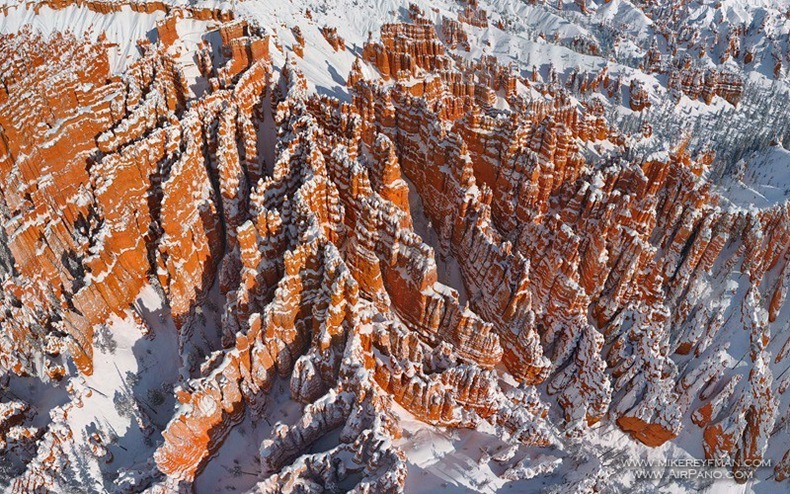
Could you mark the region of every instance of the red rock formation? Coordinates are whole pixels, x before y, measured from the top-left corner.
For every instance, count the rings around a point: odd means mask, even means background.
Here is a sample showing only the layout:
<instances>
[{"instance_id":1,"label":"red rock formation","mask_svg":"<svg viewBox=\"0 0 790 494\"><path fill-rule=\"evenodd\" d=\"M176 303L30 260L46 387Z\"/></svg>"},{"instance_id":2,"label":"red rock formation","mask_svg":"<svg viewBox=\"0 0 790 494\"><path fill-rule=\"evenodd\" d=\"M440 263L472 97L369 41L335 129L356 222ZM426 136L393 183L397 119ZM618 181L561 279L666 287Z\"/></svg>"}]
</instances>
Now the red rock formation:
<instances>
[{"instance_id":1,"label":"red rock formation","mask_svg":"<svg viewBox=\"0 0 790 494\"><path fill-rule=\"evenodd\" d=\"M178 33L176 28L176 24L179 18L175 16L170 16L165 19L157 23L157 33L160 43L167 47L171 46L178 38Z\"/></svg>"},{"instance_id":2,"label":"red rock formation","mask_svg":"<svg viewBox=\"0 0 790 494\"><path fill-rule=\"evenodd\" d=\"M473 110L468 118L458 122L449 136L437 128L432 135L428 121L459 118L445 108L481 105L481 101L450 86L446 89L427 78L424 85L396 86L386 94L371 84L357 83L355 104L365 119L371 118L396 143L401 167L423 197L449 198L467 195L479 180L495 191L490 196L485 187L477 189L480 202L435 200L426 205L426 212L441 240L451 247L461 267L467 289L482 295L474 298L473 309L492 322L502 338L506 363L513 374L527 381L544 378L546 374L529 370L542 352L541 345L513 340L517 330L504 329L523 317L509 312L492 289L503 287L493 280L509 279L507 273L493 269L491 250L481 250L480 240L507 248L503 263L511 269L524 262L522 282L511 285L528 287L529 301L516 304L541 331L544 346L555 347L552 358L559 367L573 354L599 373L583 389L589 399L587 421L594 422L608 406L609 396L602 363L589 363L598 359L596 345L574 348L584 327L588 307L598 314L598 323L611 328L620 339L609 353L608 364L615 367L616 387L640 399L618 403L618 423L641 441L656 446L677 435L681 415L670 406L675 399L671 370L666 335L670 317L684 319L689 315L686 302L672 302L675 313L662 306L660 284L667 283L673 301L682 295L680 289L696 283L700 274L711 269L732 228L731 217L712 211L679 217L670 213L664 190L679 190L673 201L703 208L709 193L692 193L693 176L668 163L646 163L641 168L623 169L579 185L576 181L583 172L584 161L575 157L572 138L594 139L588 118L580 117L579 112L549 107L533 110L531 136L516 125L494 121ZM402 57L425 35L399 28L402 37L413 36L397 45L367 44L368 59L386 74L390 66L377 62ZM637 226L639 241L610 240L599 226L612 223ZM658 239L667 251L657 258L658 250L647 242L653 227L678 232L668 239ZM622 333L623 320L611 317L625 307L632 315L647 314L628 331ZM518 231L518 253L513 257L510 246L498 238L496 231ZM555 392L578 387L568 379L573 371L558 375L552 385ZM559 221L547 216L551 197L563 197ZM608 202L625 194L629 197L620 213ZM673 158L680 167L694 167L681 151ZM564 399L569 422L579 418L569 399ZM474 227L459 228L457 218L475 218ZM522 184L512 182L510 167L526 178ZM708 322L705 342L721 327ZM476 261L475 252L485 252L486 265ZM437 185L438 166L448 171ZM688 86L687 92L701 91L701 86ZM647 306L629 306L636 301L648 302ZM595 224L594 233L580 233ZM445 148L437 157L430 150ZM433 107L442 107L441 113L432 113Z\"/></svg>"},{"instance_id":3,"label":"red rock formation","mask_svg":"<svg viewBox=\"0 0 790 494\"><path fill-rule=\"evenodd\" d=\"M122 11L125 7L135 12L146 13L162 12L166 14L186 14L200 20L232 21L235 15L231 10L206 7L196 7L171 4L156 0L150 1L126 0L42 0L31 4L36 14L44 7L48 7L54 10L64 9L71 6L83 7L92 12L106 14ZM16 6L0 6L0 11L5 11Z\"/></svg>"},{"instance_id":4,"label":"red rock formation","mask_svg":"<svg viewBox=\"0 0 790 494\"><path fill-rule=\"evenodd\" d=\"M21 276L59 281L20 287L19 295L30 304L63 313L59 323L70 338L64 342L81 371L91 373L92 326L127 308L144 283L153 258L158 255L159 272L179 325L183 324L192 305L211 284L222 245L213 191L204 154L204 125L211 125L212 103L194 109L191 116L166 129L156 129L184 110L187 86L179 69L158 47L145 47L147 54L129 69L126 81L109 78L106 54L96 45L96 56L80 58L85 68L63 72L71 51L83 46L61 35L46 42L58 47L63 58L44 65L37 58L18 58L16 64L26 64L30 80L59 77L66 97L54 100L40 92L31 108L40 108L28 118L15 115L13 124L4 124L4 201L9 210L24 215L54 214L45 233L34 233L42 227L32 222L20 222L21 230L8 223L9 247ZM32 53L52 48L31 44L25 31L18 37L5 37L4 47L29 46ZM58 210L29 209L38 194L48 193L52 205L61 204ZM59 122L58 132L50 136L34 130L41 118ZM29 159L61 164L59 169L30 169ZM14 82L6 82L6 109L16 90ZM193 230L187 240L183 236L191 223ZM50 304L59 298L65 302L59 307ZM31 249L50 253L31 256ZM51 160L50 153L57 153L61 159ZM184 145L184 154L177 153L178 145ZM91 112L76 111L80 108L91 108ZM17 357L14 365L25 365Z\"/></svg>"},{"instance_id":5,"label":"red rock formation","mask_svg":"<svg viewBox=\"0 0 790 494\"><path fill-rule=\"evenodd\" d=\"M398 79L416 74L418 68L431 71L444 69L449 66L450 60L445 55L444 46L438 38L432 24L425 23L415 24L385 24L381 29L381 43L367 43L363 49L363 59L377 67L385 78L393 77Z\"/></svg>"},{"instance_id":6,"label":"red rock formation","mask_svg":"<svg viewBox=\"0 0 790 494\"><path fill-rule=\"evenodd\" d=\"M662 56L661 52L655 42L647 52L645 56L645 60L644 67L646 73L651 73L660 72L662 67Z\"/></svg>"},{"instance_id":7,"label":"red rock formation","mask_svg":"<svg viewBox=\"0 0 790 494\"><path fill-rule=\"evenodd\" d=\"M406 218L410 221L411 217L409 207L409 189L402 177L400 168L396 157L394 145L385 135L379 134L372 147L374 163L371 167L370 175L371 185L376 192L385 200L390 202L406 213Z\"/></svg>"},{"instance_id":8,"label":"red rock formation","mask_svg":"<svg viewBox=\"0 0 790 494\"><path fill-rule=\"evenodd\" d=\"M302 57L304 56L304 51L305 41L303 35L299 26L293 26L292 33L295 39L295 43L293 47L293 51L297 56Z\"/></svg>"},{"instance_id":9,"label":"red rock formation","mask_svg":"<svg viewBox=\"0 0 790 494\"><path fill-rule=\"evenodd\" d=\"M357 57L352 65L352 68L347 79L347 86L351 87L355 85L359 81L363 78L362 68L359 57L358 59Z\"/></svg>"},{"instance_id":10,"label":"red rock formation","mask_svg":"<svg viewBox=\"0 0 790 494\"><path fill-rule=\"evenodd\" d=\"M692 419L697 426L706 427L713 419L717 417L725 403L729 400L735 390L741 379L741 376L735 375L716 396L692 414Z\"/></svg>"},{"instance_id":11,"label":"red rock formation","mask_svg":"<svg viewBox=\"0 0 790 494\"><path fill-rule=\"evenodd\" d=\"M328 27L324 26L326 27L321 28L321 32L324 37L330 45L336 51L341 51L345 50L345 42L342 37L338 36L336 27Z\"/></svg>"},{"instance_id":12,"label":"red rock formation","mask_svg":"<svg viewBox=\"0 0 790 494\"><path fill-rule=\"evenodd\" d=\"M476 1L470 1L468 5L458 14L458 19L461 23L465 23L480 28L487 28L488 24L487 11L486 11L478 6Z\"/></svg>"},{"instance_id":13,"label":"red rock formation","mask_svg":"<svg viewBox=\"0 0 790 494\"><path fill-rule=\"evenodd\" d=\"M707 104L711 104L714 96L720 96L736 107L742 98L743 90L743 81L741 77L732 72L710 70L706 72L686 66L675 66L670 69L668 84L670 90L679 90L693 100L701 96Z\"/></svg>"},{"instance_id":14,"label":"red rock formation","mask_svg":"<svg viewBox=\"0 0 790 494\"><path fill-rule=\"evenodd\" d=\"M108 82L109 67L106 52L98 45L84 45L65 35L57 35L46 41L32 37L30 31L23 31L17 35L3 36L1 41L3 53L15 52L16 57L3 57L3 88L0 92L0 124L3 128L0 143L0 182L6 219L4 223L7 245L19 277L10 287L21 305L18 322L6 321L21 334L36 338L24 321L37 319L46 325L56 311L68 310L67 301L83 288L85 272L81 259L90 255L92 230L96 228L94 197L89 188L90 178L84 161L96 147L92 137L110 128L121 115L117 106L123 85L119 82ZM101 321L113 310L118 310L130 302L126 294L117 292L109 296L109 304L79 304L83 309L91 307L93 319L86 324L73 325L66 323L63 328L72 338L61 342L63 346L69 344L78 367L90 373L91 324ZM19 356L8 355L10 367L24 368L27 350L18 347ZM59 80L60 92L58 97L46 90L47 81ZM120 271L129 270L136 275L136 263L127 266L113 262ZM39 57L39 53L49 51L58 54L48 61ZM75 57L74 52L85 49L90 55ZM79 107L91 108L89 112L78 112ZM79 61L76 67L72 63L76 57ZM83 235L76 234L81 226ZM48 163L44 167L33 163Z\"/></svg>"},{"instance_id":15,"label":"red rock formation","mask_svg":"<svg viewBox=\"0 0 790 494\"><path fill-rule=\"evenodd\" d=\"M775 478L777 482L781 482L787 479L790 475L790 449L784 455L781 461L776 465L775 470Z\"/></svg>"},{"instance_id":16,"label":"red rock formation","mask_svg":"<svg viewBox=\"0 0 790 494\"><path fill-rule=\"evenodd\" d=\"M452 49L460 48L466 51L470 51L471 47L467 35L462 26L459 22L443 16L442 21L442 34L445 44Z\"/></svg>"},{"instance_id":17,"label":"red rock formation","mask_svg":"<svg viewBox=\"0 0 790 494\"><path fill-rule=\"evenodd\" d=\"M713 424L706 427L704 434L705 441L704 445L706 458L728 458L732 460L735 481L744 484L763 459L769 437L773 427L777 411L777 402L771 386L773 377L767 365L765 348L768 342L765 326L767 322L767 313L760 309L757 291L751 288L744 301L744 314L748 319L751 342L750 356L754 364L750 372L747 384L730 415Z\"/></svg>"},{"instance_id":18,"label":"red rock formation","mask_svg":"<svg viewBox=\"0 0 790 494\"><path fill-rule=\"evenodd\" d=\"M506 397L489 369L502 359L498 339L487 324L468 308L460 308L456 292L438 283L433 253L410 228L407 185L402 179L392 143L382 135L369 144L370 164L362 165L354 150L364 144L356 118L337 125L352 108L329 101L303 100L298 74L289 69L289 96L277 103L277 124L290 128L291 140L282 147L272 176L259 181L250 199L254 221L237 226L241 272L239 288L231 293L237 302L233 311L241 329L231 338L235 343L203 378L178 394L185 408L164 432L165 442L155 455L160 469L173 479L192 480L246 407L262 399L276 375L291 376L291 394L298 401L315 404L305 410L304 426L278 431L276 437L264 444L266 464L272 475L261 487L270 490L278 480L310 474L312 466L298 462L290 465L296 455L330 429L352 420L354 407L373 407L383 414L388 396L425 421L451 425L465 425L462 410L471 410L518 433L520 441L548 445L548 433L524 425L544 418L546 411L535 396ZM282 246L271 246L283 257L282 278L267 291L269 303L256 306L258 287L266 280L255 274L255 266L261 266L264 244L250 236L256 228L260 239L272 238L260 228L277 228L275 218L294 215L303 219L294 221L303 231L283 231L288 243L296 242L296 248L283 252ZM340 452L351 446L366 451L374 437L397 432L373 428L367 437L341 439ZM393 460L384 476L399 485L403 482L403 459L397 451L381 451ZM369 299L390 322L373 324L359 309L367 304L361 297ZM424 359L424 368L416 378L406 379L402 369ZM349 364L366 370L369 381L359 380L359 371L345 370ZM459 364L433 369L436 361L454 358ZM333 359L344 348L354 356L350 361ZM350 242L342 242L341 229L351 233ZM328 461L333 454L315 456L316 461ZM224 160L235 163L234 155L223 152ZM390 307L406 325L394 322ZM341 382L344 395L336 392ZM228 198L222 201L227 214ZM229 216L227 225L237 223Z\"/></svg>"},{"instance_id":19,"label":"red rock formation","mask_svg":"<svg viewBox=\"0 0 790 494\"><path fill-rule=\"evenodd\" d=\"M38 371L55 379L68 375L66 352L85 375L91 373L93 327L129 307L146 281L160 287L177 328L183 380L175 392L181 406L166 428L146 478L131 487L159 492L186 491L245 413L260 413L277 383L301 406L298 421L276 426L261 448L262 492L276 492L283 484L334 487L351 482L360 491L399 491L405 486L406 456L393 442L400 434L396 404L421 421L445 427L477 427L485 422L518 443L551 447L560 433L580 437L607 415L635 439L656 447L680 434L686 414L703 430L706 456L737 460L736 474L764 456L787 380L775 387L768 367L771 323L781 316L787 289L790 212L787 205L749 211L725 210L706 178L712 155L689 156L685 142L667 157L637 162L584 160L600 140L623 155L635 138L608 127L600 101L577 102L566 90L619 92L622 82L606 73L572 73L562 85L553 66L545 83L485 56L472 63L447 54L445 47L469 45L461 24L444 18L441 38L419 8L408 9L414 24L388 24L363 47L362 59L381 73L384 82L367 80L359 59L349 76L350 103L307 93L307 82L290 55L274 81L267 39L256 26L234 21L219 28L226 64L215 68L207 45L196 53L200 73L208 79L204 94L192 95L180 63L164 49L177 37L173 18L216 14L174 11L158 27L161 44L140 43L143 56L121 77L110 76L105 47L60 34L46 41L26 33L1 39L3 81L0 91L1 272L0 363L17 375ZM26 404L8 401L0 410L0 442L34 443L36 460L12 485L17 492L48 489L67 466L61 445L75 441L65 419L70 407L57 407L46 433L24 428ZM737 105L743 82L727 73L698 71L691 63L673 66L672 87L711 103L716 94ZM750 336L749 377L720 379L728 353L714 342L732 314L740 315ZM219 342L199 367L187 348L210 289L222 301ZM742 308L711 301L711 279L735 277L747 293ZM487 13L471 1L458 16L463 23L487 27ZM548 423L548 408L536 385L562 408L560 431ZM630 87L632 110L649 106L647 91L634 80ZM104 437L85 438L92 455L106 459L111 455ZM335 29L321 29L334 50L345 49ZM302 57L305 41L296 25L294 52ZM650 52L646 63L661 71L660 55ZM45 90L56 81L62 89L56 98ZM786 476L787 454L775 476ZM54 53L47 64L39 53Z\"/></svg>"},{"instance_id":20,"label":"red rock formation","mask_svg":"<svg viewBox=\"0 0 790 494\"><path fill-rule=\"evenodd\" d=\"M650 106L649 96L647 92L640 83L635 79L631 81L630 88L630 93L629 106L634 111L641 111L645 108ZM706 97L706 102L711 103Z\"/></svg>"}]
</instances>

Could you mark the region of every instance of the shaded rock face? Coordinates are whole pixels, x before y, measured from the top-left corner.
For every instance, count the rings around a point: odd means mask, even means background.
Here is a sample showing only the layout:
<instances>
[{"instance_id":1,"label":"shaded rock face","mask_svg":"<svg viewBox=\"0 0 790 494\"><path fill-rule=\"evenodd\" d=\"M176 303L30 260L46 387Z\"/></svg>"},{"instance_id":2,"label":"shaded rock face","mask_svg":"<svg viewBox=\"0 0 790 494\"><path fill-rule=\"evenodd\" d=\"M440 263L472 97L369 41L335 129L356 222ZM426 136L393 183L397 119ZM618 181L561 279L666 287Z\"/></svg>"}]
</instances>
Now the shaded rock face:
<instances>
[{"instance_id":1,"label":"shaded rock face","mask_svg":"<svg viewBox=\"0 0 790 494\"><path fill-rule=\"evenodd\" d=\"M145 244L139 231L125 239L129 254L120 260L113 256L101 256L102 245L96 243L101 226L96 196L90 192L91 180L86 164L96 152L95 136L110 129L122 116L123 82L109 80L109 66L102 46L85 46L66 35L58 35L47 41L39 40L28 31L3 38L3 53L17 52L18 58L5 57L2 120L3 135L1 140L4 226L8 252L13 262L12 277L6 280L4 303L15 309L4 319L4 326L16 334L3 356L4 364L18 372L28 371L33 349L15 345L32 336L43 347L45 334L58 328L71 337L62 340L64 348L68 344L76 365L88 373L91 367L91 324L104 320L109 311L129 305L122 291L108 290L101 284L86 284L85 279L114 268L116 272L107 282L118 283L125 279L138 279L145 269ZM76 53L85 47L89 56L79 57L78 68L70 64ZM62 90L57 94L46 90L57 79ZM134 194L134 188L144 185L131 183L125 193ZM41 53L58 53L58 58L42 58ZM102 299L98 305L88 299Z\"/></svg>"},{"instance_id":2,"label":"shaded rock face","mask_svg":"<svg viewBox=\"0 0 790 494\"><path fill-rule=\"evenodd\" d=\"M222 246L221 229L210 181L204 122L196 115L178 121L185 99L183 75L159 48L143 45L146 55L121 79L110 77L105 50L99 45L88 45L62 34L45 41L24 32L4 38L4 50L21 50L23 67L9 67L3 127L3 194L9 252L15 261L15 276L7 281L12 298L5 301L27 315L7 322L41 330L31 336L40 341L55 335L56 346L67 347L81 372L91 374L92 326L127 308L146 281L147 274L157 272L170 296L179 323L211 282ZM23 370L28 351L6 357L15 360L11 365ZM80 68L70 64L78 50L90 50L90 56L80 58ZM25 114L19 114L17 99L31 98ZM43 52L62 53L62 58L45 60L38 55ZM46 89L57 82L61 92L57 96ZM29 93L29 87L39 88L39 92Z\"/></svg>"},{"instance_id":3,"label":"shaded rock face","mask_svg":"<svg viewBox=\"0 0 790 494\"><path fill-rule=\"evenodd\" d=\"M494 427L523 445L556 446L559 436L581 437L606 416L641 443L657 447L681 433L686 415L702 429L705 456L753 464L764 456L779 412L769 361L770 326L785 304L790 254L790 211L787 204L746 212L726 211L698 171L705 158L679 150L664 159L588 164L581 148L601 141L626 142L595 105L575 102L559 84L531 81L486 57L474 63L450 57L444 44L468 45L463 25L487 27L487 13L470 2L457 19L442 22L442 36L415 10L411 24L388 24L364 46L349 79L350 103L311 93L293 58L275 71L266 34L242 21L219 27L224 64L215 68L205 52L196 56L208 90L196 98L172 50L179 34L170 17L158 25L159 44L141 43L142 57L121 76L110 75L105 47L63 34L44 40L28 32L0 37L3 83L0 89L0 186L3 229L0 363L16 375L46 372L54 380L65 378L69 359L86 376L93 371L93 328L129 308L145 283L160 287L176 327L184 378L175 392L179 405L162 433L150 470L130 481L129 490L186 491L246 414L262 413L275 383L286 383L292 400L302 405L298 422L278 425L260 447L261 492L280 492L285 484L306 490L402 491L406 482L407 457L394 441L402 435L396 405L427 424L453 428ZM728 277L737 269L746 275L741 315L749 339L748 376L722 380L726 355L717 347L726 307L711 303L711 277ZM0 437L26 435L40 459L12 484L18 493L48 488L47 480L65 467L46 452L72 440L66 428L53 426L46 434L23 428L27 404L13 400L0 408ZM202 365L191 365L183 353L213 286L222 298L221 343ZM712 74L700 87L681 81L685 93L739 98L736 81ZM435 245L419 235L410 194L418 196ZM461 284L447 286L436 258L455 261ZM631 84L631 108L638 112L650 105L645 89ZM328 28L321 31L333 50L344 51L344 41ZM559 405L561 425L552 424L544 391ZM312 447L334 430L338 443L329 449ZM304 56L305 39L296 25L294 54ZM529 87L551 98L527 100L520 88ZM787 453L775 472L777 481L787 477ZM361 69L363 61L381 77L366 80ZM682 370L672 358L690 356Z\"/></svg>"}]
</instances>

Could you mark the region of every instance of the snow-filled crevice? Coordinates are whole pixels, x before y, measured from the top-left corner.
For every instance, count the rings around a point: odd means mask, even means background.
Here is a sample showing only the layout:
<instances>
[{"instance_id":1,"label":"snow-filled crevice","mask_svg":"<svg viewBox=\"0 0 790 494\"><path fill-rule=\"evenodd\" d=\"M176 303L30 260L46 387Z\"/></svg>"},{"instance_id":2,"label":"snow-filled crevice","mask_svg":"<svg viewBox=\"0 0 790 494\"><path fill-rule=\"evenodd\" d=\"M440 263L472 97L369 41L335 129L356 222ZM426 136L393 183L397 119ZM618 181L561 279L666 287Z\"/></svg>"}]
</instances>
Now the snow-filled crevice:
<instances>
[{"instance_id":1,"label":"snow-filled crevice","mask_svg":"<svg viewBox=\"0 0 790 494\"><path fill-rule=\"evenodd\" d=\"M409 186L409 205L412 218L414 231L422 238L423 242L430 246L434 249L434 258L436 262L439 282L454 289L458 292L459 301L462 306L467 304L469 300L460 267L451 252L442 246L435 228L425 214L423 207L423 199L412 182L404 174L403 178Z\"/></svg>"}]
</instances>

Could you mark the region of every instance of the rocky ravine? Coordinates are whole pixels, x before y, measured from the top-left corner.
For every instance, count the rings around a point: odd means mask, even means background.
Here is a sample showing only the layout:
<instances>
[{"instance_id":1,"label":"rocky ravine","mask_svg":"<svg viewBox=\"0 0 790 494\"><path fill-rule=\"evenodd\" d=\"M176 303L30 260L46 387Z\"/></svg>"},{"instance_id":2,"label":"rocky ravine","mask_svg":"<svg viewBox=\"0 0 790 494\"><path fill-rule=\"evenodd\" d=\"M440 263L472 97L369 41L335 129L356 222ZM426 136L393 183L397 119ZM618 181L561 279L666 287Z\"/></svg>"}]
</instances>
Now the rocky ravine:
<instances>
[{"instance_id":1,"label":"rocky ravine","mask_svg":"<svg viewBox=\"0 0 790 494\"><path fill-rule=\"evenodd\" d=\"M604 463L580 460L599 427L615 425L636 443L655 448L685 440L703 457L732 460L742 480L754 473L744 464L766 458L774 464L757 477L779 490L790 474L786 367L790 354L786 297L790 275L790 202L749 209L728 207L708 179L715 153L674 146L672 152L645 156L630 152L651 135L650 125L629 132L608 121L603 102L581 98L556 74L525 73L486 56L473 60L457 55L470 42L465 30L488 25L486 11L474 2L460 6L458 18L438 22L414 4L402 22L386 24L359 49L347 80L348 102L313 92L297 61L314 49L294 25L292 47L255 22L221 9L87 1L80 8L104 14L126 10L158 12L154 40L138 40L139 57L119 75L110 70L107 38L88 39L66 32L42 37L29 28L0 37L1 350L0 450L6 461L0 480L12 493L56 491L191 492L239 423L269 423L248 486L256 492L394 492L403 490L410 470L401 423L407 416L439 428L488 430L512 450L495 459L506 480L550 476L562 492L616 489L621 485ZM82 429L75 425L97 395L96 358L121 319L161 349L169 334L176 341L167 357L177 371L161 405L132 393L129 414L149 449L133 462L101 423ZM709 104L716 97L737 105L744 88L731 74L721 73L681 86ZM611 92L614 83L605 72L584 75L583 93ZM191 49L179 40L192 20L215 34ZM628 105L637 113L649 105L647 89L632 81ZM338 29L322 28L326 44L338 52L350 51ZM57 404L24 389L31 380L61 397ZM586 465L585 478L563 478L558 472L577 461ZM152 293L164 303L156 320L140 293ZM553 451L560 463L530 462L530 451ZM288 421L274 411L283 398L299 405ZM598 144L618 151L598 160L587 151Z\"/></svg>"}]
</instances>

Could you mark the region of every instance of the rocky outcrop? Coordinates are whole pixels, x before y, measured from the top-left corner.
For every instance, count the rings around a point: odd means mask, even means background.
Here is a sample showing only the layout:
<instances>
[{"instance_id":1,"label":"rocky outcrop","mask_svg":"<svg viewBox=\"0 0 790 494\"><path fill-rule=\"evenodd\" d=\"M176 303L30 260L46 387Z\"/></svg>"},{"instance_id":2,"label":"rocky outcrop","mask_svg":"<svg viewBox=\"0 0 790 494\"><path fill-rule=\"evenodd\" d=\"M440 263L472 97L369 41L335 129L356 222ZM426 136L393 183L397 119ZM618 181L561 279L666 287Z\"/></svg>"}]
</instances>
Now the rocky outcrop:
<instances>
[{"instance_id":1,"label":"rocky outcrop","mask_svg":"<svg viewBox=\"0 0 790 494\"><path fill-rule=\"evenodd\" d=\"M742 97L743 91L743 80L736 74L724 71L720 72L710 71L704 72L698 69L692 69L685 67L676 67L670 74L668 86L670 90L677 89L692 99L702 98L707 104L711 104L714 96L720 96L730 103L737 106Z\"/></svg>"},{"instance_id":2,"label":"rocky outcrop","mask_svg":"<svg viewBox=\"0 0 790 494\"><path fill-rule=\"evenodd\" d=\"M458 15L458 21L477 27L482 28L488 27L488 18L487 11L479 7L479 6L476 0L472 0L468 2L468 4Z\"/></svg>"},{"instance_id":3,"label":"rocky outcrop","mask_svg":"<svg viewBox=\"0 0 790 494\"><path fill-rule=\"evenodd\" d=\"M459 48L469 52L471 48L467 35L460 22L454 20L443 16L442 21L442 34L444 42L450 49L455 49Z\"/></svg>"},{"instance_id":4,"label":"rocky outcrop","mask_svg":"<svg viewBox=\"0 0 790 494\"><path fill-rule=\"evenodd\" d=\"M30 338L43 346L47 326L58 325L68 336L52 347L64 349L69 346L77 366L90 373L91 326L130 302L123 292L108 294L108 299L96 306L74 295L93 291L96 297L101 287L86 286L85 279L101 273L100 265L94 273L87 272L82 259L95 257L99 247L96 199L90 190L90 176L85 164L96 147L93 137L108 129L123 116L121 112L123 83L110 80L108 58L100 45L86 45L67 35L56 35L48 40L33 37L30 31L2 37L2 50L17 57L3 57L3 90L0 92L2 139L0 139L0 182L3 196L4 229L9 253L14 263L12 278L6 280L4 303L15 306L3 323L22 337L11 341L12 347L2 353L10 369L30 371L28 360L35 348L13 347L13 342ZM117 266L118 280L107 281L115 283L127 277L121 272L131 272L134 279L140 255L146 256L142 239L127 239L140 243L125 262L104 258L108 266ZM48 83L57 79L61 88L58 96L46 90ZM77 68L71 62L79 50L86 50L90 55L80 56ZM37 55L47 51L59 54L48 61ZM66 312L68 316L60 319L56 313ZM87 310L91 312L81 316L77 311Z\"/></svg>"},{"instance_id":5,"label":"rocky outcrop","mask_svg":"<svg viewBox=\"0 0 790 494\"><path fill-rule=\"evenodd\" d=\"M629 90L630 94L629 106L634 111L641 111L645 108L650 106L649 95L642 85L642 84L635 80L632 80ZM706 101L710 102L706 97Z\"/></svg>"},{"instance_id":6,"label":"rocky outcrop","mask_svg":"<svg viewBox=\"0 0 790 494\"><path fill-rule=\"evenodd\" d=\"M372 64L379 70L384 78L391 78L400 79L415 75L418 69L431 71L444 69L449 66L449 59L445 55L444 45L440 41L432 24L425 20L412 24L385 24L381 29L381 43L368 42L363 49L363 60Z\"/></svg>"},{"instance_id":7,"label":"rocky outcrop","mask_svg":"<svg viewBox=\"0 0 790 494\"><path fill-rule=\"evenodd\" d=\"M127 308L142 286L148 273L155 273L166 291L177 326L186 326L191 311L212 284L224 246L218 194L214 136L206 132L217 119L223 96L220 91L185 112L187 90L181 70L166 52L166 42L156 46L141 45L146 52L121 81L109 77L106 55L100 45L88 46L97 56L82 58L85 67L78 70L65 65L72 51L84 46L75 40L56 35L46 47L31 43L28 32L5 38L6 50L21 44L30 47L31 56L39 50L61 50L63 58L42 65L38 58L18 59L28 64L27 77L44 81L67 74L73 87L62 86L71 99L52 100L40 95L29 119L14 117L13 124L4 125L5 176L4 201L19 220L19 228L8 222L6 229L20 279L42 280L18 293L30 292L28 303L42 307L26 318L51 327L46 311L59 314L54 325L69 334L64 342L81 371L91 373L92 326ZM267 74L264 68L248 71L234 93L241 96L246 87L262 87ZM41 128L36 119L57 121L57 132L19 134L23 129ZM49 194L48 204L58 209L31 209L34 194ZM59 169L30 169L29 159L61 164ZM9 106L15 85L28 83L9 81L6 102ZM24 219L49 214L53 219L41 222ZM249 52L248 56L265 56L264 52ZM54 152L62 158L55 160L46 157ZM62 300L60 306L52 306L52 300ZM237 65L233 56L227 67ZM26 179L19 171L30 170ZM43 276L58 283L43 282ZM262 40L251 40L250 47ZM246 69L250 61L236 70ZM47 255L32 254L43 250Z\"/></svg>"},{"instance_id":8,"label":"rocky outcrop","mask_svg":"<svg viewBox=\"0 0 790 494\"><path fill-rule=\"evenodd\" d=\"M677 373L669 344L670 324L707 329L704 335L696 334L697 356L705 351L721 324L713 313L706 323L689 317L699 300L699 288L733 234L751 246L744 218L717 209L715 196L695 178L697 166L682 150L665 162L651 162L590 172L575 148L579 139L593 141L608 134L592 130L599 125L594 111L565 106L561 91L553 106L521 105L531 110L525 122L517 111L508 119L491 117L476 109L483 101L455 88L451 69L439 78L426 76L422 83L396 84L387 90L373 83L357 82L355 103L366 123L369 119L395 143L401 167L422 197L442 198L427 203L425 211L440 239L458 260L475 311L495 325L505 351L503 360L515 377L537 383L577 359L596 376L588 379L572 373L582 365L570 365L552 379L549 389L561 395L570 422L578 421L580 409L591 424L606 412L613 392L621 390L626 397L613 405L619 425L641 441L654 447L676 436L681 428L681 411L671 405L678 399L673 389ZM389 66L380 61L411 57L415 46L431 35L402 28L399 44L368 44L369 60L386 76ZM611 346L602 362L602 338L588 324L588 310ZM750 255L741 250L730 260L751 265ZM759 443L741 452L751 458L764 447ZM452 112L452 108L471 108L468 118ZM769 406L759 404L754 413L771 414ZM607 366L614 370L612 388L604 371ZM763 221L754 216L752 227L763 230ZM765 272L761 270L750 278L758 285ZM518 107L518 96L509 99L510 107ZM589 401L580 407L578 392ZM609 236L622 227L626 235ZM520 302L508 304L518 292ZM434 60L424 66L442 66Z\"/></svg>"},{"instance_id":9,"label":"rocky outcrop","mask_svg":"<svg viewBox=\"0 0 790 494\"><path fill-rule=\"evenodd\" d=\"M345 42L342 37L338 36L336 27L330 27L326 26L321 28L321 32L325 39L335 51L341 51L345 50Z\"/></svg>"},{"instance_id":10,"label":"rocky outcrop","mask_svg":"<svg viewBox=\"0 0 790 494\"><path fill-rule=\"evenodd\" d=\"M460 306L456 292L438 283L433 252L411 229L407 190L389 140L380 134L367 151L371 162L364 164L356 149L369 146L361 138L358 116L348 115L349 108L328 100L316 105L316 97L306 101L300 89L300 74L292 68L285 73L289 91L283 100L276 102L278 123L289 137L280 149L273 175L259 181L250 195L252 219L237 228L241 254L239 289L232 290L228 316L241 330L231 337L236 343L198 377L178 394L185 408L164 432L165 442L155 456L160 470L175 479L192 480L246 408L259 406L277 375L290 377L291 396L301 403L311 403L299 424L279 430L261 449L271 476L260 488L273 489L279 481L317 475L317 465L345 455L351 449L364 452L347 465L348 472L366 468L365 484L384 486L403 485L403 456L398 450L371 450L377 437L398 435L395 426L374 426L365 417L370 413L388 415L387 400L393 400L417 416L431 423L472 427L465 410L509 426L523 442L546 444L551 440L546 426L539 426L546 413L535 396L533 408L527 409L504 394L490 369L502 357L498 338L474 312ZM312 442L343 425L339 446L330 451L294 461ZM271 242L272 233L283 238L267 251L283 263L260 276L246 266L262 266L264 241ZM420 362L425 355L425 369L404 382L403 368ZM278 231L276 218L293 218L296 229ZM266 273L271 273L272 285L264 288ZM328 485L339 480L332 476L322 478ZM258 244L249 236L257 229Z\"/></svg>"}]
</instances>

